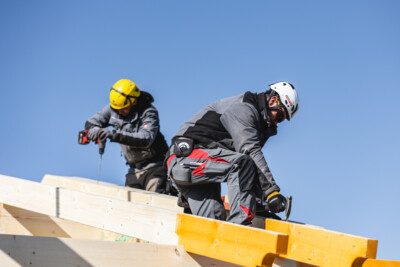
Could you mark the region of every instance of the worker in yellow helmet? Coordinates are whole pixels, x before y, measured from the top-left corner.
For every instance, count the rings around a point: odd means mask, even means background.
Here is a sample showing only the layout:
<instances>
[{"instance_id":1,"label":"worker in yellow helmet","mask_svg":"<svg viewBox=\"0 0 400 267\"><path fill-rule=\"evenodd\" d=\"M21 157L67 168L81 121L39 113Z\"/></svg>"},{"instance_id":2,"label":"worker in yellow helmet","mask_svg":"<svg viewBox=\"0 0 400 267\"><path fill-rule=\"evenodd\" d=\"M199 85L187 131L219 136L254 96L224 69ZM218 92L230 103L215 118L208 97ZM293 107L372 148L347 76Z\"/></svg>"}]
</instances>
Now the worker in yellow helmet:
<instances>
[{"instance_id":1,"label":"worker in yellow helmet","mask_svg":"<svg viewBox=\"0 0 400 267\"><path fill-rule=\"evenodd\" d=\"M126 180L125 185L130 187L148 190L162 193L166 193L166 169L163 167L162 162L168 147L164 137L160 131L159 117L157 109L152 104L154 100L151 94L140 90L134 82L126 79L121 79L114 84L110 91L110 104L105 107L87 120L85 127L88 132L88 139L93 140L100 139L101 142L105 142L108 138L111 142L119 142L127 164L130 168L126 176ZM112 131L106 128L110 126L114 127Z\"/></svg>"}]
</instances>

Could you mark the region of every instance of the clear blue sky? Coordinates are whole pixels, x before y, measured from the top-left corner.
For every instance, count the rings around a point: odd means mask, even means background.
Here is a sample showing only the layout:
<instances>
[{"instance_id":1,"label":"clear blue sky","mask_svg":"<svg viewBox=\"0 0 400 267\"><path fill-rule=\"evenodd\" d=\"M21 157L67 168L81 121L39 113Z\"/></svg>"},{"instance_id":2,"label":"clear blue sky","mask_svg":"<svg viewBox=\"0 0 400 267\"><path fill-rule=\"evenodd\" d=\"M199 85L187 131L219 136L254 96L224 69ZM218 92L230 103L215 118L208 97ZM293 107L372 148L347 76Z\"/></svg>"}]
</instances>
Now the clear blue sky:
<instances>
[{"instance_id":1,"label":"clear blue sky","mask_svg":"<svg viewBox=\"0 0 400 267\"><path fill-rule=\"evenodd\" d=\"M0 4L0 25L1 125L0 174L40 181L44 174L97 178L99 156L95 145L81 146L77 144L77 134L84 126L86 119L107 104L110 87L121 78L133 79L140 88L153 94L161 119L161 130L169 141L181 124L201 108L213 101L247 91L263 91L270 83L286 80L294 84L300 95L300 109L293 121L279 125L278 135L270 139L263 150L272 171L284 195L293 194L294 202L291 219L346 233L378 239L378 258L398 260L399 228L400 154L398 104L400 97L400 31L399 2L394 0L318 1L210 1L20 1L2 0ZM122 185L127 169L118 144L108 143L103 158L101 180Z\"/></svg>"}]
</instances>

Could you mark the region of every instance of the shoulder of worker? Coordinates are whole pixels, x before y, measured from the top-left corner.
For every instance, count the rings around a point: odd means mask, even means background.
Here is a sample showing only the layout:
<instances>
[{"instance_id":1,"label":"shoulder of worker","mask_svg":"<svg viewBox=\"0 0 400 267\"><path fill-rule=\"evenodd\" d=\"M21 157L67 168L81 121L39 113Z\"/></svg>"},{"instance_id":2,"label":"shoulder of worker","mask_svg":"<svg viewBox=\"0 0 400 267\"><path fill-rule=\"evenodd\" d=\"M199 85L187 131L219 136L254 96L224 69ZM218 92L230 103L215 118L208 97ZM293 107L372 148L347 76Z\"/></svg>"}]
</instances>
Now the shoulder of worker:
<instances>
[{"instance_id":1,"label":"shoulder of worker","mask_svg":"<svg viewBox=\"0 0 400 267\"><path fill-rule=\"evenodd\" d=\"M138 102L136 108L137 112L140 113L144 113L149 111L150 110L158 110L151 104L154 102L154 98L153 97L150 93L143 91L141 91L141 94L139 98L138 97Z\"/></svg>"},{"instance_id":2,"label":"shoulder of worker","mask_svg":"<svg viewBox=\"0 0 400 267\"><path fill-rule=\"evenodd\" d=\"M259 94L248 91L240 95L222 100L226 104L224 113L239 113L241 118L242 117L251 116L255 116L255 118L258 118L260 112L258 102L258 95Z\"/></svg>"},{"instance_id":3,"label":"shoulder of worker","mask_svg":"<svg viewBox=\"0 0 400 267\"><path fill-rule=\"evenodd\" d=\"M87 121L92 122L92 123L99 120L105 122L103 121L107 121L110 118L113 113L115 113L117 112L113 110L109 104L108 104L105 106L95 114L88 119Z\"/></svg>"}]
</instances>

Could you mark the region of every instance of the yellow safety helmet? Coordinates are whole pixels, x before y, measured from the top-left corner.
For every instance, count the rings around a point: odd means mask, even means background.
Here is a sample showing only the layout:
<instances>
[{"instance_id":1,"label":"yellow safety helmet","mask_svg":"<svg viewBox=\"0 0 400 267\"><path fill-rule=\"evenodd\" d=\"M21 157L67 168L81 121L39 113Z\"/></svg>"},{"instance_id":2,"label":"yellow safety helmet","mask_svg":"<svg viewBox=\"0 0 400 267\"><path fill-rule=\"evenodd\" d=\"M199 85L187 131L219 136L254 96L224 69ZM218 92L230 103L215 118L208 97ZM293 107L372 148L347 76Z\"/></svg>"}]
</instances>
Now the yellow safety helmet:
<instances>
[{"instance_id":1,"label":"yellow safety helmet","mask_svg":"<svg viewBox=\"0 0 400 267\"><path fill-rule=\"evenodd\" d=\"M131 81L126 79L122 79L118 81L117 81L111 89L110 92L110 104L112 108L117 109L122 109L127 107L134 103L135 99L139 97L140 95L140 91L139 89L134 82Z\"/></svg>"}]
</instances>

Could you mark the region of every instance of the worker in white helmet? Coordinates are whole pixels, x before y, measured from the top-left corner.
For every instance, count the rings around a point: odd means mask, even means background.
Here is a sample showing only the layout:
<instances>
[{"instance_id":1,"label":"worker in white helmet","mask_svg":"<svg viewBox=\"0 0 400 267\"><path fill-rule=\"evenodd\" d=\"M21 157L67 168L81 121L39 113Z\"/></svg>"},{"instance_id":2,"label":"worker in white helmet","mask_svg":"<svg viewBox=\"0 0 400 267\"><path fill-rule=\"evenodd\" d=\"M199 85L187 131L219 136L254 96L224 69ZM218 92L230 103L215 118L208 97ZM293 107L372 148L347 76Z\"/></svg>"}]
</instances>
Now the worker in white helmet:
<instances>
[{"instance_id":1,"label":"worker in white helmet","mask_svg":"<svg viewBox=\"0 0 400 267\"><path fill-rule=\"evenodd\" d=\"M216 219L226 220L226 213L221 198L221 188L220 183L227 182L230 209L229 222L246 225L250 224L255 214L257 198L261 200L267 200L270 211L274 213L285 211L286 198L279 193L280 189L272 175L261 150L269 137L277 134L277 125L286 119L291 120L298 110L299 100L294 86L287 82L279 82L271 85L266 92L258 93L249 92L212 103L201 110L182 126L172 139L172 144L167 154L166 161L169 176L180 193L181 200L185 200L193 214Z\"/></svg>"}]
</instances>

